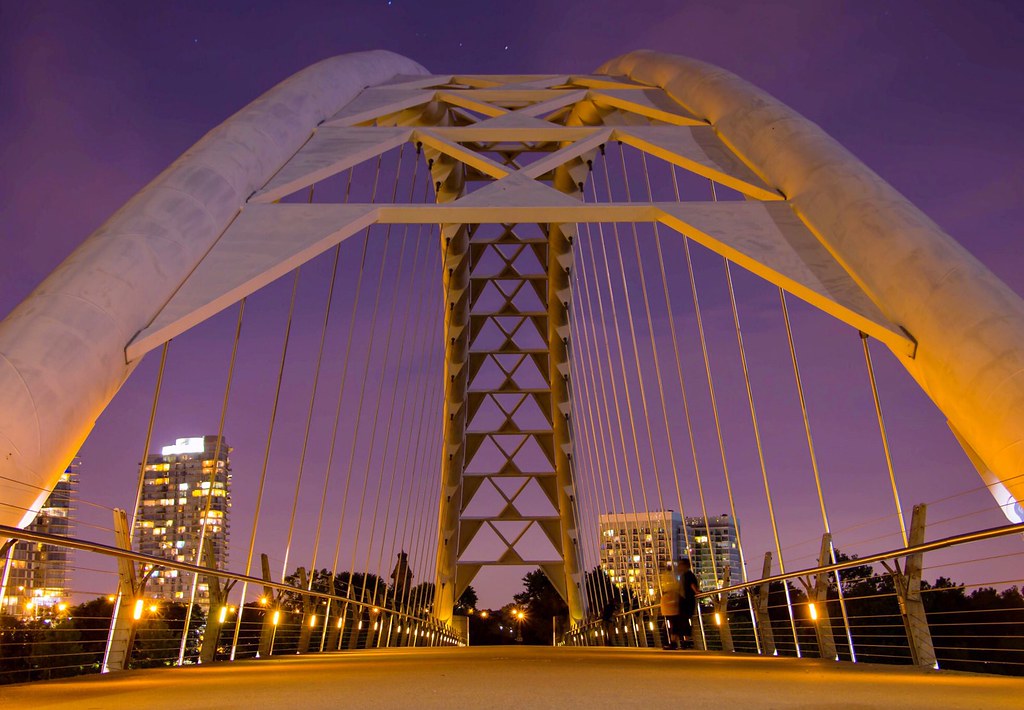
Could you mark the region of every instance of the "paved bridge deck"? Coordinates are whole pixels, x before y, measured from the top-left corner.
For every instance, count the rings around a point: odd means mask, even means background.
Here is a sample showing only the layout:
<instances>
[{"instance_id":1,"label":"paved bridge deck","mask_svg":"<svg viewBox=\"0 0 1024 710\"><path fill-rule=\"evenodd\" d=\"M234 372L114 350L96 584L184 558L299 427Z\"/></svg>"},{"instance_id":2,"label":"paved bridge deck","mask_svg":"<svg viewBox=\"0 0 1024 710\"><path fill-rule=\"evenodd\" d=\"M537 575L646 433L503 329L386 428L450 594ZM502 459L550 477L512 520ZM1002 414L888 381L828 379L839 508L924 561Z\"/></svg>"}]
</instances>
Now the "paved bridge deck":
<instances>
[{"instance_id":1,"label":"paved bridge deck","mask_svg":"<svg viewBox=\"0 0 1024 710\"><path fill-rule=\"evenodd\" d=\"M149 670L0 687L0 708L142 709L147 708L289 708L315 707L390 708L505 708L582 707L589 710L630 708L853 708L1006 709L1024 707L1024 679L942 671L930 672L900 667L730 655L712 653L603 648L590 649L506 646L459 649L398 649L287 657L194 667Z\"/></svg>"}]
</instances>

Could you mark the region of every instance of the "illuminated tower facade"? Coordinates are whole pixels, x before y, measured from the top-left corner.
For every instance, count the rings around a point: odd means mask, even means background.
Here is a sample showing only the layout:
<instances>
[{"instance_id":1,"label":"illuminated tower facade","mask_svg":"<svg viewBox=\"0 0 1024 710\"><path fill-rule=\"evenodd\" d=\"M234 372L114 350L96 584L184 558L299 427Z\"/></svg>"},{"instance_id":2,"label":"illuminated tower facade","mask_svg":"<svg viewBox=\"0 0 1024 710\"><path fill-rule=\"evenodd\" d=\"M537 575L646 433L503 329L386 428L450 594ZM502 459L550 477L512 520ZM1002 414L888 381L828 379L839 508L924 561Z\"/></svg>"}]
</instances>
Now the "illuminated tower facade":
<instances>
[{"instance_id":1,"label":"illuminated tower facade","mask_svg":"<svg viewBox=\"0 0 1024 710\"><path fill-rule=\"evenodd\" d=\"M723 514L718 516L698 517L686 517L686 533L691 552L691 564L703 590L709 590L723 586L725 569L728 565L730 572L730 584L742 582L740 555L737 539L737 524L729 515Z\"/></svg>"},{"instance_id":2,"label":"illuminated tower facade","mask_svg":"<svg viewBox=\"0 0 1024 710\"><path fill-rule=\"evenodd\" d=\"M6 614L25 616L48 616L59 613L61 604L67 604L70 593L70 581L72 549L48 544L24 541L16 543L8 554L0 610ZM39 510L33 522L26 527L30 531L68 537L73 533L75 506L79 481L80 458L76 457L71 462Z\"/></svg>"},{"instance_id":3,"label":"illuminated tower facade","mask_svg":"<svg viewBox=\"0 0 1024 710\"><path fill-rule=\"evenodd\" d=\"M135 541L139 552L178 562L194 564L200 562L199 551L203 537L210 541L215 569L225 569L228 562L230 497L231 476L229 455L231 450L221 436L178 438L175 443L162 448L160 454L149 454L145 467L143 491L136 518ZM153 597L187 602L191 595L192 575L164 567L152 573L146 587L146 594ZM209 602L208 581L200 577L195 601L203 606Z\"/></svg>"},{"instance_id":4,"label":"illuminated tower facade","mask_svg":"<svg viewBox=\"0 0 1024 710\"><path fill-rule=\"evenodd\" d=\"M630 588L638 598L653 597L659 594L659 572L685 548L686 541L683 520L679 513L669 510L662 511L599 515L600 541L600 562L602 571L609 576L616 586Z\"/></svg>"}]
</instances>

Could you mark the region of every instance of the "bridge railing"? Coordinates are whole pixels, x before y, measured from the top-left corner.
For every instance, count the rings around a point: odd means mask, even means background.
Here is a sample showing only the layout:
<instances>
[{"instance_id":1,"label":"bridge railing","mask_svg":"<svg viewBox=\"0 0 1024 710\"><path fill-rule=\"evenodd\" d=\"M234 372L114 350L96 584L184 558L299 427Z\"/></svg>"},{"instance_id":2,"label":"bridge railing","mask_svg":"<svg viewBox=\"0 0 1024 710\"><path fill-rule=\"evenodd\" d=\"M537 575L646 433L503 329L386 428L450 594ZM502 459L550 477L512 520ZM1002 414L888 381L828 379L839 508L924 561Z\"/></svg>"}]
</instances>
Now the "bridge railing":
<instances>
[{"instance_id":1,"label":"bridge railing","mask_svg":"<svg viewBox=\"0 0 1024 710\"><path fill-rule=\"evenodd\" d=\"M1024 533L1024 524L1013 524L949 536L932 541L763 578L700 593L692 624L695 648L706 650L893 664L911 664L932 668L1024 675L1024 597L1019 562L984 545L998 538ZM591 646L666 647L670 642L670 626L655 604L627 608L607 620L596 616L562 636L562 644ZM941 550L958 551L959 559L949 558L927 569L938 577L930 581L918 578L919 592L909 594L900 586L907 578L908 560ZM976 562L1005 561L997 578L953 581ZM814 582L824 578L828 588L816 591ZM914 605L919 603L923 619L914 620ZM843 591L841 601L836 583L837 574Z\"/></svg>"},{"instance_id":2,"label":"bridge railing","mask_svg":"<svg viewBox=\"0 0 1024 710\"><path fill-rule=\"evenodd\" d=\"M383 589L353 590L352 597L225 571L167 560L97 543L0 525L0 535L75 554L73 566L67 570L77 579L88 578L87 586L66 590L61 598L33 595L7 583L0 608L0 684L42 680L116 670L238 660L273 655L409 646L429 647L465 645L464 632L437 622L424 610L429 602ZM190 615L184 602L147 594L144 583L136 595L119 594L118 561L128 560L143 575L153 570L190 577L198 572L201 584L226 590L223 604L215 600L194 606ZM247 585L250 593L244 606L228 600L227 590L239 583Z\"/></svg>"}]
</instances>

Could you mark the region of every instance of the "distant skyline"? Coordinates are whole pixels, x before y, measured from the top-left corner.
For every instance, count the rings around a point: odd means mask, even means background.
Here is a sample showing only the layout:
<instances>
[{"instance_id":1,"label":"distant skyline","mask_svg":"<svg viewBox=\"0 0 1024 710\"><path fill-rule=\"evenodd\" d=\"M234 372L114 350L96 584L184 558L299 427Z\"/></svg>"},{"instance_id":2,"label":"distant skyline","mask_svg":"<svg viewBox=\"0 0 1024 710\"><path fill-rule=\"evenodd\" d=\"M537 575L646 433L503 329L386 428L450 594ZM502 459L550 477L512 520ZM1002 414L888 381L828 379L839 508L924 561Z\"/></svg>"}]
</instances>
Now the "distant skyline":
<instances>
[{"instance_id":1,"label":"distant skyline","mask_svg":"<svg viewBox=\"0 0 1024 710\"><path fill-rule=\"evenodd\" d=\"M585 2L450 3L376 2L237 3L0 2L0 225L0 316L6 315L90 233L202 135L275 84L320 58L381 47L406 55L436 73L589 73L604 61L635 48L648 48L691 56L724 67L772 94L819 125L907 197L1019 294L1024 294L1024 172L1024 104L1015 92L1024 70L1024 6L1011 2L940 3L934 2ZM953 501L977 528L1002 522L979 480L933 407L880 347L875 360L907 513L912 503L976 490ZM828 489L843 527L857 528L839 509L840 503L857 510L860 472L870 471L871 486L882 483L875 447L870 416L855 433L831 422L845 380L856 386L856 408L865 404L863 361L848 329L823 327L799 342L812 396ZM157 355L151 353L100 421L82 451L80 536L109 543L109 507L131 508L151 398ZM181 339L200 372L175 371L173 353L166 404L157 420L151 451L180 437L215 434L233 309ZM265 439L244 432L266 431L267 375L253 363L242 365L233 413L224 434L235 449L233 570L243 558ZM803 471L787 457L804 443L766 416L779 476L775 493L798 511L809 486ZM308 393L285 405L280 426L291 439L276 450L272 473L295 468ZM748 311L749 346L769 359L778 344L773 312ZM816 558L815 507L789 521L788 540ZM279 330L275 325L247 342L246 356L266 363L278 358ZM761 394L771 401L792 395L791 373L757 372ZM475 584L484 606L506 602L520 588L516 579ZM760 484L755 461L746 450L733 465L752 507ZM757 574L766 530L754 512L739 515L758 546L747 551L748 571ZM300 318L315 331L324 305L321 290L300 294ZM285 528L292 494L282 485L275 498L284 512L269 513L261 525L278 534ZM280 319L290 284L276 284L254 301ZM336 303L335 344L348 324L352 285L346 281ZM425 294L440 296L423 282L438 266L423 252L415 269ZM309 465L311 487L322 474L322 450ZM309 365L299 360L288 377L308 377ZM712 347L735 349L726 329ZM884 547L861 530L846 538ZM362 333L371 318L365 304L356 317ZM428 561L409 557L419 581ZM1020 553L1020 542L1006 540L998 549ZM719 495L708 514L727 510ZM327 268L321 263L308 271L322 279ZM426 461L423 476L436 476L436 466ZM268 532L256 550L273 547ZM198 347L216 333L217 346ZM319 503L311 489L303 505ZM955 521L955 510L934 518ZM726 410L740 420L742 408Z\"/></svg>"}]
</instances>

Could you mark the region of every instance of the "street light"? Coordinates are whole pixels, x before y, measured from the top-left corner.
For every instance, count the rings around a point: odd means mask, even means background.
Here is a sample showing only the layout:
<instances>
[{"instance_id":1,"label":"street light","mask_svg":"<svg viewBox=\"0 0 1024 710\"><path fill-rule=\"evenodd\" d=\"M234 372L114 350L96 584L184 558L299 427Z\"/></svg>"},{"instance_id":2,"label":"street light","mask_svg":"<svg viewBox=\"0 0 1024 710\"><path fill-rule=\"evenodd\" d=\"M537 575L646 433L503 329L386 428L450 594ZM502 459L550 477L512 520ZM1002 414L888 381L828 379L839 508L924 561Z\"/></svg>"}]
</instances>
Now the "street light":
<instances>
[{"instance_id":1,"label":"street light","mask_svg":"<svg viewBox=\"0 0 1024 710\"><path fill-rule=\"evenodd\" d=\"M525 613L521 610L513 610L513 616L516 622L516 641L522 643L523 639L521 631L522 623L525 617Z\"/></svg>"}]
</instances>

